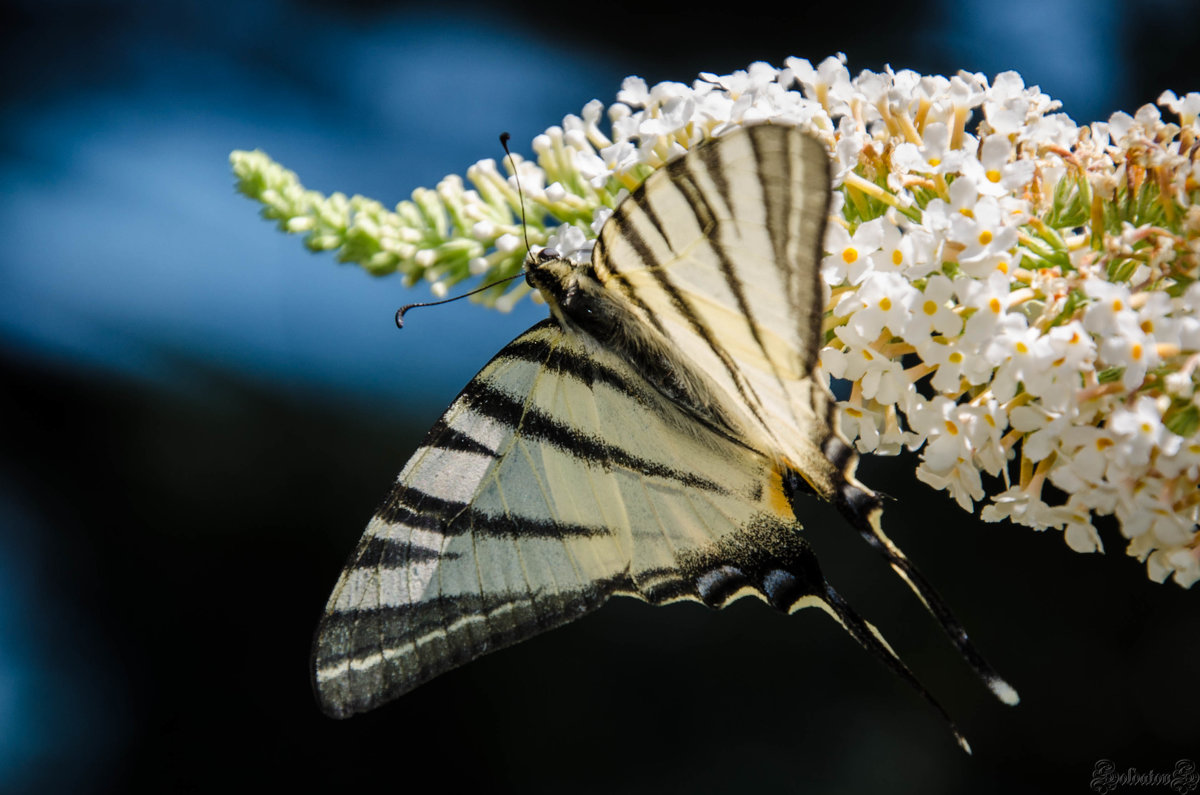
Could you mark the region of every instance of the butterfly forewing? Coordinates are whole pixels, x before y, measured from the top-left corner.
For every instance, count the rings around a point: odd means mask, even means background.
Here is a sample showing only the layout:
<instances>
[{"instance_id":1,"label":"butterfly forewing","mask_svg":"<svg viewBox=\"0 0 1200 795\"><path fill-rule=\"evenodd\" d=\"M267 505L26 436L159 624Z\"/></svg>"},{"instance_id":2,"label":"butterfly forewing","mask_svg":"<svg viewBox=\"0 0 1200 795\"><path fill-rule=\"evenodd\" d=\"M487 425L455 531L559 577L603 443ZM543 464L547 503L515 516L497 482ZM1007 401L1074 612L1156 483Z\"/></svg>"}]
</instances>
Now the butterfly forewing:
<instances>
[{"instance_id":1,"label":"butterfly forewing","mask_svg":"<svg viewBox=\"0 0 1200 795\"><path fill-rule=\"evenodd\" d=\"M660 603L684 598L722 603L735 594L738 576L730 575L720 596L697 584L709 570L698 555L756 527L789 528L791 511L766 458L712 430L697 427L618 357L591 349L547 320L512 342L473 380L431 432L372 521L332 595L316 641L316 686L325 711L340 716L368 709L466 661L582 615L618 592Z\"/></svg>"},{"instance_id":2,"label":"butterfly forewing","mask_svg":"<svg viewBox=\"0 0 1200 795\"><path fill-rule=\"evenodd\" d=\"M597 277L628 298L648 327L657 329L684 358L711 378L749 442L800 465L814 458L828 434L829 400L810 378L821 340L822 301L819 270L823 227L829 199L828 158L819 143L789 127L762 125L740 131L698 151L698 156L681 158L648 177L641 188L617 208L601 233L595 257Z\"/></svg>"}]
</instances>

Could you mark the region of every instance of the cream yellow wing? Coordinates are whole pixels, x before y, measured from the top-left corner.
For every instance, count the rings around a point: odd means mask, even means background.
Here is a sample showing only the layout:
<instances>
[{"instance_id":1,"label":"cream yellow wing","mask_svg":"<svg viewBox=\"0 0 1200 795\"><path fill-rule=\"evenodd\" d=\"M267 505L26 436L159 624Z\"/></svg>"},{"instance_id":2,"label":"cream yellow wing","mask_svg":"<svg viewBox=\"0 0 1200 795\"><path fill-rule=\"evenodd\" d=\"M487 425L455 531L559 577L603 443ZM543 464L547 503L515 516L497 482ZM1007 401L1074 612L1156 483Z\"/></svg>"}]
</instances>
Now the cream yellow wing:
<instances>
[{"instance_id":1,"label":"cream yellow wing","mask_svg":"<svg viewBox=\"0 0 1200 795\"><path fill-rule=\"evenodd\" d=\"M474 378L427 437L372 520L332 594L317 634L314 656L316 690L324 711L339 718L370 709L457 665L583 615L618 593L658 603L689 599L717 607L753 594L786 612L815 604L830 613L857 639L925 693L874 630L845 605L822 577L814 554L799 532L782 474L766 457L677 409L626 363L546 320L512 342Z\"/></svg>"},{"instance_id":2,"label":"cream yellow wing","mask_svg":"<svg viewBox=\"0 0 1200 795\"><path fill-rule=\"evenodd\" d=\"M819 269L830 191L829 159L820 142L791 126L757 125L708 141L649 176L635 194L619 205L600 233L592 263L597 280L624 297L645 328L657 331L685 362L706 375L719 403L749 443L767 454L785 458L829 499L834 488L821 449L829 434L827 393L811 380L822 340L823 300Z\"/></svg>"}]
</instances>

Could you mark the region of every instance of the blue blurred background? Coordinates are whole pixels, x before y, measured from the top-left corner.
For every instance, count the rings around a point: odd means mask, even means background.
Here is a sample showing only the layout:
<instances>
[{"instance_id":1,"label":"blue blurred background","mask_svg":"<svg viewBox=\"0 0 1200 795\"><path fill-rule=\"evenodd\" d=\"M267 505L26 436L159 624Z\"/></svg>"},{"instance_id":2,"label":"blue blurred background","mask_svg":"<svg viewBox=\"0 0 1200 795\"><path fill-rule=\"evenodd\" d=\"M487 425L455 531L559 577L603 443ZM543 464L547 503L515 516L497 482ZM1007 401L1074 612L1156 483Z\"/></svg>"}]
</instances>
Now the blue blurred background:
<instances>
[{"instance_id":1,"label":"blue blurred background","mask_svg":"<svg viewBox=\"0 0 1200 795\"><path fill-rule=\"evenodd\" d=\"M391 324L396 306L425 296L314 254L257 218L257 206L233 193L228 151L261 147L321 192L361 193L391 203L497 152L497 133L508 129L519 147L594 97L611 103L623 76L690 81L697 73L846 51L852 72L885 64L932 73L1017 70L1083 124L1154 100L1163 89L1198 90L1198 18L1189 0L1032 2L772 3L710 9L630 3L422 4L285 0L181 2L29 1L0 6L0 649L0 792L238 791L262 786L422 786L530 791L788 790L1003 791L1086 787L1097 759L1158 771L1195 756L1195 594L1148 583L1110 527L1107 558L1074 556L1056 535L976 523L912 478L910 461L866 461L863 480L902 496L889 510L889 530L938 586L1025 701L1013 711L990 702L901 585L826 512L811 527L831 580L879 626L960 721L978 755L962 757L935 715L821 616L778 617L754 603L715 614L690 605L656 610L620 601L587 620L442 677L387 709L341 724L319 716L308 689L307 648L325 597L365 520L424 431L485 359L543 313L529 304L507 316L465 304L425 313L400 335Z\"/></svg>"}]
</instances>

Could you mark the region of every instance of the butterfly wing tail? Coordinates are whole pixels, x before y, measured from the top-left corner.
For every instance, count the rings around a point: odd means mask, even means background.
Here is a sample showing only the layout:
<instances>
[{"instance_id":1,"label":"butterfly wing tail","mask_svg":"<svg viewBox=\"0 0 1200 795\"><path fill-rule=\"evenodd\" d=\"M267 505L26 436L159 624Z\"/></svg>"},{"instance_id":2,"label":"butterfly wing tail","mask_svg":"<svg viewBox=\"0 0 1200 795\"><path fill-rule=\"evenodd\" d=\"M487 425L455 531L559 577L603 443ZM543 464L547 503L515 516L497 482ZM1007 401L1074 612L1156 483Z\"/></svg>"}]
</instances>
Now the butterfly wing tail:
<instances>
[{"instance_id":1,"label":"butterfly wing tail","mask_svg":"<svg viewBox=\"0 0 1200 795\"><path fill-rule=\"evenodd\" d=\"M886 535L881 528L882 508L878 496L852 484L845 484L836 506L870 545L882 554L896 574L904 580L941 625L955 647L979 677L1000 701L1010 706L1019 703L1019 694L986 660L971 642L966 631L938 593L925 577Z\"/></svg>"},{"instance_id":2,"label":"butterfly wing tail","mask_svg":"<svg viewBox=\"0 0 1200 795\"><path fill-rule=\"evenodd\" d=\"M963 658L998 699L1008 705L1015 705L1020 701L1017 692L985 659L970 641L964 628L931 584L882 530L882 505L879 497L856 480L853 474L857 464L857 457L848 445L832 438L826 446L830 459L838 465L843 474L832 498L839 511L859 533L866 542L883 556L896 574L905 582L937 620Z\"/></svg>"},{"instance_id":3,"label":"butterfly wing tail","mask_svg":"<svg viewBox=\"0 0 1200 795\"><path fill-rule=\"evenodd\" d=\"M959 746L969 754L970 746L945 709L917 678L875 627L859 615L828 582L821 570L815 551L799 532L793 521L760 515L757 520L744 528L742 532L725 538L707 548L680 557L680 570L695 584L700 600L717 608L730 600L715 601L709 597L715 584L744 582L773 607L788 614L810 607L819 608L839 623L847 633L921 695L945 720Z\"/></svg>"},{"instance_id":4,"label":"butterfly wing tail","mask_svg":"<svg viewBox=\"0 0 1200 795\"><path fill-rule=\"evenodd\" d=\"M970 745L942 705L924 686L898 655L875 626L861 617L826 581L817 566L815 554L809 551L810 559L803 568L805 575L797 578L793 573L780 570L773 573L771 604L790 614L807 607L818 607L835 619L861 646L877 658L921 695L944 719L959 746L967 753L971 754Z\"/></svg>"}]
</instances>

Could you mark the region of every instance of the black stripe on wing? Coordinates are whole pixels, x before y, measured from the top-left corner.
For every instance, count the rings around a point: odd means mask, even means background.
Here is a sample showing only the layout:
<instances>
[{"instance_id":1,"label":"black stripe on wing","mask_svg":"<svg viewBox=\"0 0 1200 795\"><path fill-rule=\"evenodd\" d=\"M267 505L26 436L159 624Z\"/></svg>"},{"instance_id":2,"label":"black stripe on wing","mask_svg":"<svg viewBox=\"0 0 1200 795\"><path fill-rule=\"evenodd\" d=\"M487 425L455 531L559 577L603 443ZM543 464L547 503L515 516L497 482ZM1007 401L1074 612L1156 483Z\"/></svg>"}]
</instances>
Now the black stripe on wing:
<instances>
[{"instance_id":1,"label":"black stripe on wing","mask_svg":"<svg viewBox=\"0 0 1200 795\"><path fill-rule=\"evenodd\" d=\"M560 344L554 345L547 339L525 334L503 349L497 357L497 361L524 361L541 364L549 373L567 376L590 388L602 384L636 401L645 408L651 405L644 388L630 381L624 374L597 362L595 358L581 351Z\"/></svg>"},{"instance_id":2,"label":"black stripe on wing","mask_svg":"<svg viewBox=\"0 0 1200 795\"><path fill-rule=\"evenodd\" d=\"M454 667L503 645L553 627L589 612L606 599L613 588L609 583L599 583L586 590L561 594L563 609L554 615L534 609L536 593L516 592L443 596L410 604L331 613L325 624L325 632L336 633L364 630L360 635L372 638L370 643L340 648L317 658L318 665L324 667L349 659L361 660L381 649L395 651L417 644L427 643L430 637L457 633L470 622L486 623L494 620L497 613L511 612L514 620L503 622L509 629L484 633L484 642L456 644L454 652L445 658L443 670Z\"/></svg>"},{"instance_id":3,"label":"black stripe on wing","mask_svg":"<svg viewBox=\"0 0 1200 795\"><path fill-rule=\"evenodd\" d=\"M435 449L466 453L496 458L495 452L485 445L447 424L444 415L435 424L427 435L423 446Z\"/></svg>"},{"instance_id":4,"label":"black stripe on wing","mask_svg":"<svg viewBox=\"0 0 1200 795\"><path fill-rule=\"evenodd\" d=\"M748 128L749 139L755 151L759 178L767 211L767 227L771 237L775 258L785 285L785 294L794 316L804 324L799 330L801 338L812 341L805 351L804 372L811 371L816 365L821 340L824 306L819 264L824 254L824 239L832 193L828 188L832 180L830 161L822 145L808 136L789 135L783 138L782 145L786 156L781 159L788 165L786 179L768 166L772 159L765 154L769 146L781 144L779 138L769 124ZM791 169L794 159L790 150L793 145L800 149L799 158L804 171L800 176L804 184L812 186L812 190L800 191L800 219L810 227L791 229L790 220L794 211L793 200L797 198L795 175ZM807 263L796 263L789 249L789 242L798 245L796 257L808 252L811 258Z\"/></svg>"},{"instance_id":5,"label":"black stripe on wing","mask_svg":"<svg viewBox=\"0 0 1200 795\"><path fill-rule=\"evenodd\" d=\"M429 531L449 537L472 533L480 535L517 538L537 538L596 537L610 534L610 530L605 526L570 523L549 519L491 514L476 509L465 503L444 500L425 493L413 487L403 486L396 488L376 514L383 521L409 528Z\"/></svg>"},{"instance_id":6,"label":"black stripe on wing","mask_svg":"<svg viewBox=\"0 0 1200 795\"><path fill-rule=\"evenodd\" d=\"M430 561L455 559L460 556L456 553L438 550L412 543L407 540L382 536L373 536L356 551L355 558L347 568L359 568L372 567L395 568L404 566L414 562L419 563Z\"/></svg>"},{"instance_id":7,"label":"black stripe on wing","mask_svg":"<svg viewBox=\"0 0 1200 795\"><path fill-rule=\"evenodd\" d=\"M649 246L632 222L631 212L639 209L648 216L653 212L648 195L635 193L628 201L620 206L604 229L614 228L639 256L640 263L629 263L635 267L644 267L667 297L675 311L717 356L743 402L762 420L757 411L757 398L751 399L752 389L741 377L739 369L728 352L717 340L715 332L704 321L679 288L672 281L662 263L653 254ZM700 219L702 226L706 224L705 215L711 216L698 189L687 190L682 182L687 181L678 177L670 185L682 194ZM626 295L649 317L655 317L631 288L627 288ZM605 260L610 271L620 273L610 258ZM705 241L716 250L719 245L710 237ZM630 212L619 212L628 205ZM660 321L656 320L654 324L661 329Z\"/></svg>"},{"instance_id":8,"label":"black stripe on wing","mask_svg":"<svg viewBox=\"0 0 1200 795\"><path fill-rule=\"evenodd\" d=\"M744 285L735 270L732 258L719 235L710 235L708 241L717 259L719 268L727 286L733 296L744 319L749 332L780 387L784 389L785 378L778 370L776 361L769 353L760 333L761 324L746 296ZM789 274L796 270L795 264L787 260L786 247L782 252L778 245L781 232L777 227L788 215L793 191L787 190L768 195L764 186L763 200L768 214L768 231L772 239L776 265L781 272ZM730 216L733 216L734 200L717 147L710 147L702 151L700 160ZM785 140L796 133L786 128L762 126L747 129L747 134L755 154L757 173L762 181L767 164L758 142L764 135L783 136ZM773 180L782 180L788 187L792 184L791 159L784 157L771 162L780 170L770 172ZM675 183L686 194L694 189L698 200L703 200L695 177ZM751 405L756 417L762 419L755 406ZM818 317L822 312L818 306L815 310ZM793 313L800 309L792 304ZM786 240L786 227L781 234ZM782 207L772 205L781 201Z\"/></svg>"},{"instance_id":9,"label":"black stripe on wing","mask_svg":"<svg viewBox=\"0 0 1200 795\"><path fill-rule=\"evenodd\" d=\"M672 244L667 226L658 215L653 204L654 192L673 190L680 194L695 216L705 241L723 262L729 259L715 234L717 216L696 181L692 166L699 158L715 156L716 148L709 141L692 150L696 156L677 159L653 174L619 206L602 229L595 255L628 300L636 306L658 331L670 339L661 322L628 282L621 271L644 269L651 275L676 312L717 357L743 404L763 426L767 424L759 409L761 402L728 351L718 342L717 335L674 282L633 221L633 213L640 212L659 235L674 257L682 255ZM606 253L613 235L618 235L636 254L638 262L624 263L622 267ZM730 271L726 278L736 279Z\"/></svg>"},{"instance_id":10,"label":"black stripe on wing","mask_svg":"<svg viewBox=\"0 0 1200 795\"><path fill-rule=\"evenodd\" d=\"M371 709L481 655L495 651L571 621L601 606L612 593L632 588L624 576L591 583L586 589L558 594L552 612L535 605L537 593L522 592L446 596L406 605L329 613L320 624L314 663L317 696L324 712L339 719Z\"/></svg>"},{"instance_id":11,"label":"black stripe on wing","mask_svg":"<svg viewBox=\"0 0 1200 795\"><path fill-rule=\"evenodd\" d=\"M714 481L637 456L618 446L606 443L603 439L580 431L529 404L527 400L510 394L492 385L483 378L477 378L464 390L459 399L474 412L515 428L522 438L541 441L576 459L604 467L617 466L646 476L675 481L684 485L716 493L726 493L726 489Z\"/></svg>"},{"instance_id":12,"label":"black stripe on wing","mask_svg":"<svg viewBox=\"0 0 1200 795\"><path fill-rule=\"evenodd\" d=\"M788 248L791 232L789 226L792 210L793 189L790 171L786 180L767 168L767 159L763 137L755 128L749 139L754 152L759 180L762 187L767 222L766 227L770 238L775 261L778 266L785 289L784 293L793 317L803 318L814 311L814 307L802 307L798 301L796 283L797 279L819 277L819 268L813 267L817 274L800 274L793 266ZM819 263L824 235L810 244L818 250L813 264ZM823 313L819 306L814 313L819 316ZM822 294L817 291L816 295L819 302ZM804 339L818 339L810 335Z\"/></svg>"}]
</instances>

